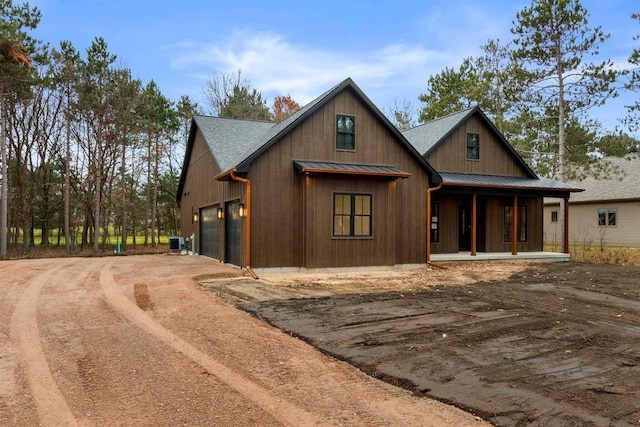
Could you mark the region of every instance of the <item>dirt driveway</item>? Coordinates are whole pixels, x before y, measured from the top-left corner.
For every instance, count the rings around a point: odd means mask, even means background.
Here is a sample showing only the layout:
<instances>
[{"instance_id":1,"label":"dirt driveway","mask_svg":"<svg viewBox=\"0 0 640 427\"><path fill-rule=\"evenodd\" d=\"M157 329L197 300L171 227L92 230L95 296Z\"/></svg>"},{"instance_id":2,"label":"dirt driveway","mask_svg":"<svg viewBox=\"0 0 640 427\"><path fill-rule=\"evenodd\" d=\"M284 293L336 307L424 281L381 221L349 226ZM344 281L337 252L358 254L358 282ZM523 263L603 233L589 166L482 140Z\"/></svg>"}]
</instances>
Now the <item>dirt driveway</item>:
<instances>
[{"instance_id":1,"label":"dirt driveway","mask_svg":"<svg viewBox=\"0 0 640 427\"><path fill-rule=\"evenodd\" d=\"M496 425L579 426L640 425L640 268L600 265L559 263L542 265L490 264L453 265L447 270L317 276L265 276L263 281L219 280L206 285L220 296L289 333L302 338L328 354L349 362L374 376L404 387L419 395L435 398L469 410Z\"/></svg>"},{"instance_id":2,"label":"dirt driveway","mask_svg":"<svg viewBox=\"0 0 640 427\"><path fill-rule=\"evenodd\" d=\"M487 425L470 414L369 377L345 362L339 361L229 305L197 284L194 279L236 281L239 272L203 257L145 256L7 261L0 263L0 425L9 426L223 425L228 426L261 425L443 425Z\"/></svg>"}]
</instances>

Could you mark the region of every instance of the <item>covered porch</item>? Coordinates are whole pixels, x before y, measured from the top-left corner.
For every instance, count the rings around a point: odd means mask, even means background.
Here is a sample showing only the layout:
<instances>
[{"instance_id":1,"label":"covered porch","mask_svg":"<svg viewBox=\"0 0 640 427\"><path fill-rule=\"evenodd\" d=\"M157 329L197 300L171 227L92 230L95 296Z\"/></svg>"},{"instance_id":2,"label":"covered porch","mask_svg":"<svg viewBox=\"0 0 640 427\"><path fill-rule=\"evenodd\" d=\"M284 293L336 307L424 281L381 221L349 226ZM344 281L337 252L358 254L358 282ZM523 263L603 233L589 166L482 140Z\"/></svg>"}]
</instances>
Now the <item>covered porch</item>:
<instances>
[{"instance_id":1,"label":"covered porch","mask_svg":"<svg viewBox=\"0 0 640 427\"><path fill-rule=\"evenodd\" d=\"M565 229L564 237L563 254L543 252L543 197L560 198L567 202L571 193L582 190L578 187L543 178L512 177L451 173L441 173L443 183L427 191L427 224L429 232L427 236L427 262L481 260L548 261L569 261L568 234ZM568 227L568 209L565 209L563 223Z\"/></svg>"}]
</instances>

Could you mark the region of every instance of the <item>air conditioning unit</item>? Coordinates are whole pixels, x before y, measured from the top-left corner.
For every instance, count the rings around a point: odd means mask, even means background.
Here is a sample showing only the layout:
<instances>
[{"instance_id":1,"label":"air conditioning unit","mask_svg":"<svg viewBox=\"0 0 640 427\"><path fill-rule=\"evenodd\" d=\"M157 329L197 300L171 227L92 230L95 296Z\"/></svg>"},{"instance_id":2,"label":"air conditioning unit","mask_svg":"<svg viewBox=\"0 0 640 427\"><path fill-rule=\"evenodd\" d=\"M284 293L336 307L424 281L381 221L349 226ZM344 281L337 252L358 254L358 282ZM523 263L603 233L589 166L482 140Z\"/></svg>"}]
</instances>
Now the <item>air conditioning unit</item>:
<instances>
[{"instance_id":1,"label":"air conditioning unit","mask_svg":"<svg viewBox=\"0 0 640 427\"><path fill-rule=\"evenodd\" d=\"M185 244L184 237L175 236L169 238L169 249L172 251L182 251L184 247Z\"/></svg>"}]
</instances>

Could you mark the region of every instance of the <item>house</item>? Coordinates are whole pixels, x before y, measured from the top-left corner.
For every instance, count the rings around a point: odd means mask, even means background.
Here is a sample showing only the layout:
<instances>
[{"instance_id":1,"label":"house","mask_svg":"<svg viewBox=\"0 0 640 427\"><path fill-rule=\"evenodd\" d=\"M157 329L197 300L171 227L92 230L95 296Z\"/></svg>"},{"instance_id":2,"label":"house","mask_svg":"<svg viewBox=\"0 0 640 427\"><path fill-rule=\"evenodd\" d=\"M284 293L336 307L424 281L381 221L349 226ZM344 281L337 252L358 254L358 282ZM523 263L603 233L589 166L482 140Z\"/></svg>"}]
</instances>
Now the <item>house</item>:
<instances>
[{"instance_id":1,"label":"house","mask_svg":"<svg viewBox=\"0 0 640 427\"><path fill-rule=\"evenodd\" d=\"M182 236L195 236L195 252L245 268L250 272L276 269L294 271L323 268L424 265L431 252L486 251L542 251L542 200L544 196L567 197L576 187L538 178L510 146L480 110L476 108L400 133L351 79L346 79L279 123L270 123L202 116L193 119L178 189L177 199L180 206ZM512 232L518 238L513 247L509 241Z\"/></svg>"},{"instance_id":2,"label":"house","mask_svg":"<svg viewBox=\"0 0 640 427\"><path fill-rule=\"evenodd\" d=\"M578 182L572 182L584 188L585 192L574 195L570 201L569 238L572 244L593 245L640 246L640 158L636 157L631 159L613 158L606 159L619 171L606 178L600 179L590 177ZM544 231L546 243L550 245L558 245L560 233L558 217L560 209L556 200L545 200L544 213Z\"/></svg>"},{"instance_id":3,"label":"house","mask_svg":"<svg viewBox=\"0 0 640 427\"><path fill-rule=\"evenodd\" d=\"M403 134L438 172L442 178L441 184L429 191L431 201L430 250L435 254L468 251L474 256L478 252L508 252L512 253L542 251L544 243L543 228L543 201L545 197L568 199L571 193L582 191L579 187L540 177L529 167L481 110L477 106L432 121L405 131Z\"/></svg>"},{"instance_id":4,"label":"house","mask_svg":"<svg viewBox=\"0 0 640 427\"><path fill-rule=\"evenodd\" d=\"M182 219L182 236L196 235L196 252L249 269L303 269L362 266L391 266L424 263L426 250L426 189L440 183L440 176L351 80L347 79L278 124L200 116L193 118L177 195Z\"/></svg>"}]
</instances>

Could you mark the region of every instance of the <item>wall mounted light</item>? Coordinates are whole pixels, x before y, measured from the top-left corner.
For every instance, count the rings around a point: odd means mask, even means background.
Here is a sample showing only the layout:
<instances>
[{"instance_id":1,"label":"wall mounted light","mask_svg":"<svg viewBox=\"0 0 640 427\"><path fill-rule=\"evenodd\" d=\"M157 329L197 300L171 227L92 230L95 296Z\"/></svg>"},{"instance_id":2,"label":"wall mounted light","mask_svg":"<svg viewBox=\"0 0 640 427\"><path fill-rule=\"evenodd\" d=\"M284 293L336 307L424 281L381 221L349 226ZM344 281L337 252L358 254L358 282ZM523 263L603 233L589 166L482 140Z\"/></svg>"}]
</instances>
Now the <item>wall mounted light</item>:
<instances>
[{"instance_id":1,"label":"wall mounted light","mask_svg":"<svg viewBox=\"0 0 640 427\"><path fill-rule=\"evenodd\" d=\"M198 222L199 218L199 216L197 212L193 214L193 222Z\"/></svg>"},{"instance_id":2,"label":"wall mounted light","mask_svg":"<svg viewBox=\"0 0 640 427\"><path fill-rule=\"evenodd\" d=\"M224 218L224 212L222 207L218 207L217 210L217 218L220 220Z\"/></svg>"},{"instance_id":3,"label":"wall mounted light","mask_svg":"<svg viewBox=\"0 0 640 427\"><path fill-rule=\"evenodd\" d=\"M245 217L247 213L246 210L245 205L241 203L240 202L238 212L240 217Z\"/></svg>"}]
</instances>

